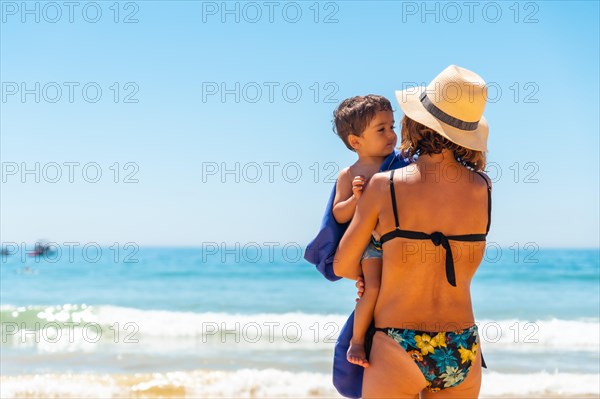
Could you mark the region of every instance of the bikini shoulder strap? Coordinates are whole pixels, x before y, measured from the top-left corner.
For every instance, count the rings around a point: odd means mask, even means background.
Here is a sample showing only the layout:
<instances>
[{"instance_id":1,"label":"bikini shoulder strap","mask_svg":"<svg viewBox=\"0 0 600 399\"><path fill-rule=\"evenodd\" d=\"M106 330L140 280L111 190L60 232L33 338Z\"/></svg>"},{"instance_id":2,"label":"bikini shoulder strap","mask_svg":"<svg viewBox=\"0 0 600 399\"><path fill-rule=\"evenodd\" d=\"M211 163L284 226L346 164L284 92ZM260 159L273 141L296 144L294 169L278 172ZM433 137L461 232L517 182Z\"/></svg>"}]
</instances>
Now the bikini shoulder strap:
<instances>
[{"instance_id":1,"label":"bikini shoulder strap","mask_svg":"<svg viewBox=\"0 0 600 399\"><path fill-rule=\"evenodd\" d=\"M490 179L484 172L478 171L475 172L482 177L485 181L488 188L488 221L486 229L486 236L488 233L490 228L491 220L491 212L492 202L491 204L492 198L491 199L492 184Z\"/></svg>"},{"instance_id":2,"label":"bikini shoulder strap","mask_svg":"<svg viewBox=\"0 0 600 399\"><path fill-rule=\"evenodd\" d=\"M399 224L397 212L397 207L395 197L395 192L393 180L394 174L394 169L392 169L390 175L390 188L392 205L394 216L396 229L399 229Z\"/></svg>"}]
</instances>

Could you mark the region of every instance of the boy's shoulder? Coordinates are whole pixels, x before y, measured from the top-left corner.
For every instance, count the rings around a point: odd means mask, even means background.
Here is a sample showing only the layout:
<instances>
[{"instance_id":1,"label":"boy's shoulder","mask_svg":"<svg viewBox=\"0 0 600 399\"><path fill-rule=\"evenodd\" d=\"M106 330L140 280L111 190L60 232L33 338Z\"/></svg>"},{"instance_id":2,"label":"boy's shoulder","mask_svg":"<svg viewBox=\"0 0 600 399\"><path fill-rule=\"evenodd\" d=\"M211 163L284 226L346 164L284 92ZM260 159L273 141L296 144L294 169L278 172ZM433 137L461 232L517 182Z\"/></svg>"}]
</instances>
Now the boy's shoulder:
<instances>
[{"instance_id":1,"label":"boy's shoulder","mask_svg":"<svg viewBox=\"0 0 600 399\"><path fill-rule=\"evenodd\" d=\"M338 175L338 182L352 181L351 180L351 169L352 165L350 165L346 167L341 169Z\"/></svg>"}]
</instances>

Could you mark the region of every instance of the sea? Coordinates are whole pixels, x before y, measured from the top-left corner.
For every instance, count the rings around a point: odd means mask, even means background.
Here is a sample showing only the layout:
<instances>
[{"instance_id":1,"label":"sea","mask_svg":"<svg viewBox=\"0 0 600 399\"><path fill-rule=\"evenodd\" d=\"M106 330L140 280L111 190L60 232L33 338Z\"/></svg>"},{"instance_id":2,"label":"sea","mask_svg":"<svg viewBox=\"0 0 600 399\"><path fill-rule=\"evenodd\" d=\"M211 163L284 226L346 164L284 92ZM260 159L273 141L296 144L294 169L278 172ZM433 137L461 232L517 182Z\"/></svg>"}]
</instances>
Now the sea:
<instances>
[{"instance_id":1,"label":"sea","mask_svg":"<svg viewBox=\"0 0 600 399\"><path fill-rule=\"evenodd\" d=\"M138 248L92 247L85 250L61 251L37 257L21 253L0 257L0 315L2 338L0 345L0 397L340 397L332 384L332 361L335 342L340 330L355 305L356 289L352 280L327 281L302 256L302 248L255 247L183 248L144 247ZM600 252L596 249L489 248L471 286L474 310L482 341L481 346L488 368L484 370L480 397L600 397Z\"/></svg>"}]
</instances>

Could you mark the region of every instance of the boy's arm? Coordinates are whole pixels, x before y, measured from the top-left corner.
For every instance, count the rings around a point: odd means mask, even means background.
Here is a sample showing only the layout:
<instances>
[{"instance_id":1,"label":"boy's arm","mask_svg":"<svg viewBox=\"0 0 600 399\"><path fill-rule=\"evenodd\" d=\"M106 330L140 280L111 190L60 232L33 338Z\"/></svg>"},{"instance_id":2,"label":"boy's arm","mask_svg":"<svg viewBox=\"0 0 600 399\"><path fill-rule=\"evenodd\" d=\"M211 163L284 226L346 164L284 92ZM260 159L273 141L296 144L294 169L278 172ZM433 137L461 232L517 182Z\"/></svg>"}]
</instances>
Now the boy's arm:
<instances>
[{"instance_id":1,"label":"boy's arm","mask_svg":"<svg viewBox=\"0 0 600 399\"><path fill-rule=\"evenodd\" d=\"M358 199L353 193L351 177L349 173L349 167L342 169L339 175L336 186L336 192L333 204L333 214L336 221L341 224L349 222L353 217Z\"/></svg>"},{"instance_id":2,"label":"boy's arm","mask_svg":"<svg viewBox=\"0 0 600 399\"><path fill-rule=\"evenodd\" d=\"M367 186L357 205L357 210L339 244L333 260L334 275L355 280L362 275L360 260L362 254L369 241L371 234L377 223L380 206L382 187L386 186L387 182L385 176L379 176L376 174L372 179L371 183Z\"/></svg>"}]
</instances>

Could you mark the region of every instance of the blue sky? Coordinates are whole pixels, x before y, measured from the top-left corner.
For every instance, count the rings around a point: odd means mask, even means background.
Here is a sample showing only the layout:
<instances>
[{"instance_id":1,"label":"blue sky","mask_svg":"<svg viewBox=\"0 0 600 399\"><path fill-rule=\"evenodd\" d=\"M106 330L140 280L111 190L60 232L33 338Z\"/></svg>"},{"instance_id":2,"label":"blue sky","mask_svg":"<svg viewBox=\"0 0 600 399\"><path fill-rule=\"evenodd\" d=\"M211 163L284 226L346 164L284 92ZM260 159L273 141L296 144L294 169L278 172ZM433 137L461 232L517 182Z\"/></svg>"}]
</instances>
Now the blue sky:
<instances>
[{"instance_id":1,"label":"blue sky","mask_svg":"<svg viewBox=\"0 0 600 399\"><path fill-rule=\"evenodd\" d=\"M326 177L356 160L331 130L331 113L342 98L372 92L388 96L397 110L393 90L428 82L451 63L476 71L491 85L497 97L487 105L485 114L490 124L489 157L495 178L492 228L488 240L504 245L535 243L541 247L597 247L599 242L599 2L477 2L471 14L463 3L415 2L251 2L223 2L163 1L120 2L118 16L113 2L97 2L102 14L94 24L96 8L83 1L73 11L73 22L65 5L58 12L45 3L27 2L31 10L39 9L39 22L21 9L22 2L2 2L1 47L1 142L2 174L0 239L4 242L33 242L40 237L59 242L137 243L141 245L201 245L205 243L294 242L304 245L316 234L332 184ZM23 174L23 167L33 170L39 162L40 183L35 182L35 174ZM68 165L73 162L74 176L70 183ZM23 87L35 93L21 97ZM69 99L69 87L74 87L72 103ZM103 174L94 184L97 169ZM123 23L128 16L138 22ZM98 87L103 91L93 103Z\"/></svg>"}]
</instances>

